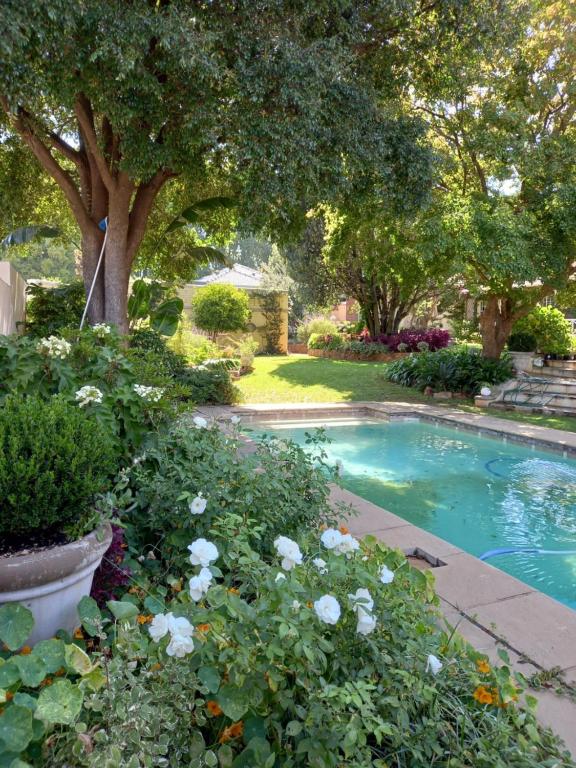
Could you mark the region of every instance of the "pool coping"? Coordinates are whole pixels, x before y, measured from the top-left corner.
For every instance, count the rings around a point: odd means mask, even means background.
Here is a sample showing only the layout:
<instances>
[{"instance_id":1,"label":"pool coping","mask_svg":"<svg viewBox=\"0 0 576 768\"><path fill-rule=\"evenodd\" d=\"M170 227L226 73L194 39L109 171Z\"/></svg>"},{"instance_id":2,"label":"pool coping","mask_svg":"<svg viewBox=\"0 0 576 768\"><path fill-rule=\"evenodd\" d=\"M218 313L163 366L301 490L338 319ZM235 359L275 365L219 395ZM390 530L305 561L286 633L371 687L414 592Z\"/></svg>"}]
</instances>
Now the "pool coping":
<instances>
[{"instance_id":1,"label":"pool coping","mask_svg":"<svg viewBox=\"0 0 576 768\"><path fill-rule=\"evenodd\" d=\"M478 650L487 654L493 663L500 662L498 651L502 648L509 654L512 668L528 676L559 666L566 684L576 685L576 612L541 592L440 538L347 490L332 485L330 498L333 504L355 509L357 514L343 517L352 534L361 537L372 534L388 545L410 555L416 548L446 564L432 569L441 610L445 620ZM203 407L198 410L213 418L225 418L233 413L250 419L285 420L291 418L316 418L341 415L387 419L415 417L473 431L484 436L503 438L576 457L576 433L508 421L490 416L465 413L457 410L412 403L355 402L357 403L262 404L227 407ZM539 701L538 718L562 737L568 749L576 756L576 701L548 690L531 691Z\"/></svg>"}]
</instances>

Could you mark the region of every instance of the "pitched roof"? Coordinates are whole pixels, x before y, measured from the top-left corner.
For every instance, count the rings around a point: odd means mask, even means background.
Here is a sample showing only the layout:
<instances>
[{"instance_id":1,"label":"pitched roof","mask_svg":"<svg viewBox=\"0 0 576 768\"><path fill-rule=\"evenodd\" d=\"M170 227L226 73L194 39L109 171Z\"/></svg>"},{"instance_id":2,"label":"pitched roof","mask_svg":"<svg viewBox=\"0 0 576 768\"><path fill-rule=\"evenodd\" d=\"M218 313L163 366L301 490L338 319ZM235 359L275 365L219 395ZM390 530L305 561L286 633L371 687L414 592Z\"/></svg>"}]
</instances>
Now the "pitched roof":
<instances>
[{"instance_id":1,"label":"pitched roof","mask_svg":"<svg viewBox=\"0 0 576 768\"><path fill-rule=\"evenodd\" d=\"M202 286L212 284L229 284L241 288L260 288L262 281L262 274L258 271L240 264L235 264L231 267L225 268L200 278L192 284Z\"/></svg>"}]
</instances>

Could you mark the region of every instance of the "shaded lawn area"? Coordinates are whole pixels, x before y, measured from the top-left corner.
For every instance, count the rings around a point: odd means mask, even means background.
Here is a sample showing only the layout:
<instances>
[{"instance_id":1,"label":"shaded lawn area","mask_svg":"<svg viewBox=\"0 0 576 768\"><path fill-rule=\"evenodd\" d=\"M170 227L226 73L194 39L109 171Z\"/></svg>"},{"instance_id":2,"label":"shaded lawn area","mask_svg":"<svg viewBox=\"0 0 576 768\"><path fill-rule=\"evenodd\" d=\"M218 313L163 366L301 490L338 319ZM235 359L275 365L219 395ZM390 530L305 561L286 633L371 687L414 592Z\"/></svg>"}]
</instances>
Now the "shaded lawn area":
<instances>
[{"instance_id":1,"label":"shaded lawn area","mask_svg":"<svg viewBox=\"0 0 576 768\"><path fill-rule=\"evenodd\" d=\"M243 395L243 401L248 403L313 402L329 402L374 400L378 401L391 400L407 402L431 402L421 392L388 382L385 378L386 363L340 361L297 355L290 356L256 357L254 361L254 371L240 378L237 383Z\"/></svg>"},{"instance_id":2,"label":"shaded lawn area","mask_svg":"<svg viewBox=\"0 0 576 768\"><path fill-rule=\"evenodd\" d=\"M237 383L242 395L242 401L248 403L306 403L321 402L388 401L429 403L435 406L457 407L466 412L485 413L505 419L524 422L540 426L576 432L576 416L548 416L518 412L495 410L486 411L474 407L470 401L438 401L424 395L419 390L403 387L387 381L385 377L387 363L340 361L297 355L286 356L256 357L254 361L254 371L242 377Z\"/></svg>"}]
</instances>

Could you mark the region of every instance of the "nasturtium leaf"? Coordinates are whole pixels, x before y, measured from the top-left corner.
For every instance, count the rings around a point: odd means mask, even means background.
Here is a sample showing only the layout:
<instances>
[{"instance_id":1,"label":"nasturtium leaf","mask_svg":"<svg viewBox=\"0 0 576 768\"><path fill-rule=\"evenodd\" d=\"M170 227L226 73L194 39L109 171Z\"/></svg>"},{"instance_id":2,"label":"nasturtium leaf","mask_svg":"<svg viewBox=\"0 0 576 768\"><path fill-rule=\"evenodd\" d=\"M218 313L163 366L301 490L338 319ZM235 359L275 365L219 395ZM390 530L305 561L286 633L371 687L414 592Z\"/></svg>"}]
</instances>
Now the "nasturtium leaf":
<instances>
[{"instance_id":1,"label":"nasturtium leaf","mask_svg":"<svg viewBox=\"0 0 576 768\"><path fill-rule=\"evenodd\" d=\"M102 688L106 681L106 677L102 669L98 666L83 676L78 682L78 684L82 691L88 690L92 692L96 692Z\"/></svg>"},{"instance_id":2,"label":"nasturtium leaf","mask_svg":"<svg viewBox=\"0 0 576 768\"><path fill-rule=\"evenodd\" d=\"M221 746L217 754L219 763L221 768L231 768L233 761L234 754L232 748L226 744Z\"/></svg>"},{"instance_id":3,"label":"nasturtium leaf","mask_svg":"<svg viewBox=\"0 0 576 768\"><path fill-rule=\"evenodd\" d=\"M18 668L14 663L13 659L6 661L0 659L0 688L7 688L13 685L20 680L20 674Z\"/></svg>"},{"instance_id":4,"label":"nasturtium leaf","mask_svg":"<svg viewBox=\"0 0 576 768\"><path fill-rule=\"evenodd\" d=\"M46 666L48 674L54 673L63 668L65 664L64 651L64 643L61 639L52 638L52 639L40 641L33 648L32 656L40 658Z\"/></svg>"},{"instance_id":5,"label":"nasturtium leaf","mask_svg":"<svg viewBox=\"0 0 576 768\"><path fill-rule=\"evenodd\" d=\"M126 621L137 616L138 614L138 607L130 602L122 601L116 601L112 600L107 602L107 606L117 620Z\"/></svg>"},{"instance_id":6,"label":"nasturtium leaf","mask_svg":"<svg viewBox=\"0 0 576 768\"><path fill-rule=\"evenodd\" d=\"M48 674L47 667L41 658L33 655L25 655L23 656L17 656L13 657L13 661L18 668L20 674L20 678L24 685L37 688Z\"/></svg>"},{"instance_id":7,"label":"nasturtium leaf","mask_svg":"<svg viewBox=\"0 0 576 768\"><path fill-rule=\"evenodd\" d=\"M244 719L244 737L246 741L256 737L261 738L265 738L266 736L265 720L261 717L256 715L252 715Z\"/></svg>"},{"instance_id":8,"label":"nasturtium leaf","mask_svg":"<svg viewBox=\"0 0 576 768\"><path fill-rule=\"evenodd\" d=\"M13 702L14 704L20 706L25 707L31 710L31 711L35 711L37 704L37 699L26 693L18 692L14 695Z\"/></svg>"},{"instance_id":9,"label":"nasturtium leaf","mask_svg":"<svg viewBox=\"0 0 576 768\"><path fill-rule=\"evenodd\" d=\"M98 634L102 621L102 615L95 600L88 596L83 596L77 607L78 613L82 626L89 636L94 636Z\"/></svg>"},{"instance_id":10,"label":"nasturtium leaf","mask_svg":"<svg viewBox=\"0 0 576 768\"><path fill-rule=\"evenodd\" d=\"M148 612L154 615L164 612L165 608L165 603L161 600L153 596L147 596L144 601L144 606L147 611Z\"/></svg>"},{"instance_id":11,"label":"nasturtium leaf","mask_svg":"<svg viewBox=\"0 0 576 768\"><path fill-rule=\"evenodd\" d=\"M32 768L31 764L27 762L22 761L20 758L16 758L10 763L9 768Z\"/></svg>"},{"instance_id":12,"label":"nasturtium leaf","mask_svg":"<svg viewBox=\"0 0 576 768\"><path fill-rule=\"evenodd\" d=\"M220 685L221 678L216 668L212 667L204 666L199 668L197 673L200 680L207 687L210 692L215 693L217 692Z\"/></svg>"},{"instance_id":13,"label":"nasturtium leaf","mask_svg":"<svg viewBox=\"0 0 576 768\"><path fill-rule=\"evenodd\" d=\"M6 750L18 753L25 750L33 737L32 720L32 712L28 708L15 705L8 707L0 718L0 742L3 742Z\"/></svg>"},{"instance_id":14,"label":"nasturtium leaf","mask_svg":"<svg viewBox=\"0 0 576 768\"><path fill-rule=\"evenodd\" d=\"M232 685L226 685L220 688L217 698L218 702L226 716L235 721L239 721L248 709L249 703L246 694L240 689Z\"/></svg>"},{"instance_id":15,"label":"nasturtium leaf","mask_svg":"<svg viewBox=\"0 0 576 768\"><path fill-rule=\"evenodd\" d=\"M92 663L88 655L85 651L75 644L69 644L65 646L65 662L67 667L78 674L85 675L92 671L93 668Z\"/></svg>"},{"instance_id":16,"label":"nasturtium leaf","mask_svg":"<svg viewBox=\"0 0 576 768\"><path fill-rule=\"evenodd\" d=\"M31 611L24 606L17 603L6 603L0 607L0 640L11 650L15 650L22 646L32 631L34 624L34 620Z\"/></svg>"},{"instance_id":17,"label":"nasturtium leaf","mask_svg":"<svg viewBox=\"0 0 576 768\"><path fill-rule=\"evenodd\" d=\"M48 723L69 725L73 723L81 710L83 698L82 692L68 680L58 680L50 686L45 688L40 692L35 717Z\"/></svg>"}]
</instances>

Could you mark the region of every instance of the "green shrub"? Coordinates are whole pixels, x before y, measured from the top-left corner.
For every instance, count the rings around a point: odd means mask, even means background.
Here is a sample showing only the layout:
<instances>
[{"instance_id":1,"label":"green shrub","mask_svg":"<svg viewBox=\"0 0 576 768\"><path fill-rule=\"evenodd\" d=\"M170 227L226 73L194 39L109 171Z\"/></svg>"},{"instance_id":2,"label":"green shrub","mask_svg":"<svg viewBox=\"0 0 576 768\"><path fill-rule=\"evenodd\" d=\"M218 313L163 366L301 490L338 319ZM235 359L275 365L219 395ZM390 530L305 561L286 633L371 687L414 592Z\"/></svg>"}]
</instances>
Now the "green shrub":
<instances>
[{"instance_id":1,"label":"green shrub","mask_svg":"<svg viewBox=\"0 0 576 768\"><path fill-rule=\"evenodd\" d=\"M553 307L538 306L526 316L515 323L513 329L513 334L524 333L531 334L536 340L536 351L546 354L567 355L571 353L571 325L560 310Z\"/></svg>"},{"instance_id":2,"label":"green shrub","mask_svg":"<svg viewBox=\"0 0 576 768\"><path fill-rule=\"evenodd\" d=\"M316 453L320 464L316 468L314 459L294 444L284 441L272 440L261 443L255 453L238 460L239 434L229 435L216 427L197 429L187 421L175 426L168 432L158 436L156 446L147 450L144 459L130 471L130 511L125 519L129 524L129 537L139 550L162 543L162 557L179 562L181 544L188 543L191 535L203 535L218 518L227 511L246 515L257 522L259 534L267 530L267 541L253 541L253 546L269 551L268 539L282 533L294 536L311 526L334 519L328 503L329 489L322 469L322 456L320 447ZM190 515L189 504L200 491L209 501L204 515Z\"/></svg>"},{"instance_id":3,"label":"green shrub","mask_svg":"<svg viewBox=\"0 0 576 768\"><path fill-rule=\"evenodd\" d=\"M0 496L2 508L0 519L0 536L23 536L40 531L61 530L80 521L92 512L95 494L104 490L117 466L114 447L104 430L78 407L67 403L61 396L47 401L33 396L25 398L13 396L7 398L0 410Z\"/></svg>"},{"instance_id":4,"label":"green shrub","mask_svg":"<svg viewBox=\"0 0 576 768\"><path fill-rule=\"evenodd\" d=\"M53 334L65 327L79 326L86 301L86 296L83 283L79 280L75 282L58 286L53 288L47 288L36 285L29 285L27 291L29 298L26 307L26 332L35 338Z\"/></svg>"},{"instance_id":5,"label":"green shrub","mask_svg":"<svg viewBox=\"0 0 576 768\"><path fill-rule=\"evenodd\" d=\"M312 334L323 335L334 335L338 334L338 326L333 322L324 318L313 318L300 324L297 328L296 333L298 341L302 343L308 343L309 339Z\"/></svg>"},{"instance_id":6,"label":"green shrub","mask_svg":"<svg viewBox=\"0 0 576 768\"><path fill-rule=\"evenodd\" d=\"M101 338L98 329L72 331L64 338L53 336L37 340L28 336L14 337L0 337L0 404L8 394L23 396L33 395L48 399L57 394L65 395L69 401L86 409L107 431L117 444L122 453L126 455L139 446L150 428L157 427L172 410L168 391L147 392L140 389L141 385L155 386L154 381L147 382L139 380L133 362L119 347L119 339L113 332Z\"/></svg>"},{"instance_id":7,"label":"green shrub","mask_svg":"<svg viewBox=\"0 0 576 768\"><path fill-rule=\"evenodd\" d=\"M193 332L191 324L187 315L183 314L177 331L168 343L170 348L179 354L186 358L187 362L193 364L200 364L209 359L214 359L222 356L222 351L219 346L205 336Z\"/></svg>"},{"instance_id":8,"label":"green shrub","mask_svg":"<svg viewBox=\"0 0 576 768\"><path fill-rule=\"evenodd\" d=\"M515 352L532 352L536 350L537 344L536 337L531 333L524 331L517 331L510 335L507 345L509 350Z\"/></svg>"},{"instance_id":9,"label":"green shrub","mask_svg":"<svg viewBox=\"0 0 576 768\"><path fill-rule=\"evenodd\" d=\"M192 299L192 310L194 322L197 327L209 333L214 341L220 333L238 331L244 329L250 317L249 300L248 295L245 291L230 285L220 284L215 284L203 287L197 290Z\"/></svg>"},{"instance_id":10,"label":"green shrub","mask_svg":"<svg viewBox=\"0 0 576 768\"><path fill-rule=\"evenodd\" d=\"M386 374L389 380L404 386L415 387L422 390L428 387L438 391L449 391L476 394L484 384L492 385L502 383L513 376L513 368L509 357L505 356L498 360L485 359L478 350L460 347L442 349L435 352L424 352L408 356L389 365Z\"/></svg>"},{"instance_id":11,"label":"green shrub","mask_svg":"<svg viewBox=\"0 0 576 768\"><path fill-rule=\"evenodd\" d=\"M320 335L322 334L312 333L309 338L307 345L309 349L322 349L335 351L343 348L345 343L344 339L339 333Z\"/></svg>"},{"instance_id":12,"label":"green shrub","mask_svg":"<svg viewBox=\"0 0 576 768\"><path fill-rule=\"evenodd\" d=\"M153 360L158 367L158 373L163 376L170 376L177 377L185 371L187 364L186 357L180 354L168 346L163 336L159 333L151 329L137 329L132 334L130 338L130 348L135 351L132 355L132 359L136 359L140 356L144 359ZM147 353L153 353L152 355L148 354L141 355L142 352Z\"/></svg>"},{"instance_id":13,"label":"green shrub","mask_svg":"<svg viewBox=\"0 0 576 768\"><path fill-rule=\"evenodd\" d=\"M237 402L240 394L238 389L232 382L229 365L236 366L236 362L223 360L214 363L188 367L178 379L179 383L185 387L191 400L197 404L209 404L218 405L231 404Z\"/></svg>"}]
</instances>

